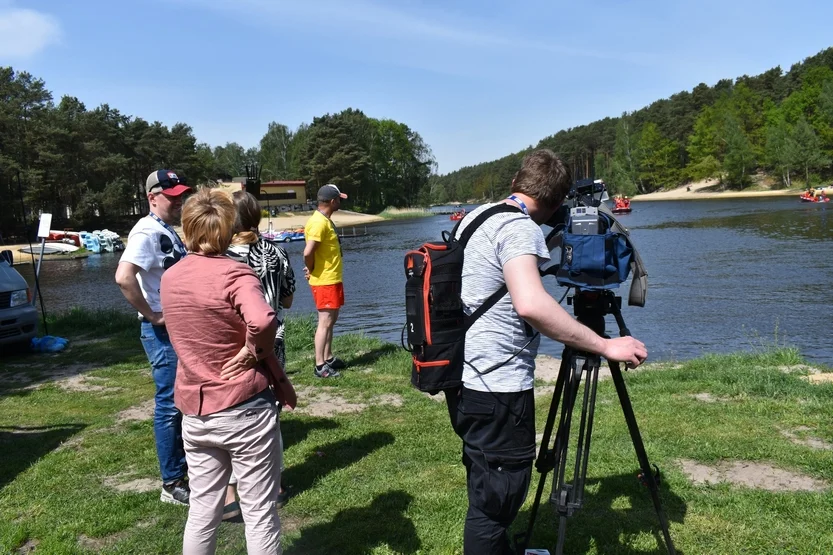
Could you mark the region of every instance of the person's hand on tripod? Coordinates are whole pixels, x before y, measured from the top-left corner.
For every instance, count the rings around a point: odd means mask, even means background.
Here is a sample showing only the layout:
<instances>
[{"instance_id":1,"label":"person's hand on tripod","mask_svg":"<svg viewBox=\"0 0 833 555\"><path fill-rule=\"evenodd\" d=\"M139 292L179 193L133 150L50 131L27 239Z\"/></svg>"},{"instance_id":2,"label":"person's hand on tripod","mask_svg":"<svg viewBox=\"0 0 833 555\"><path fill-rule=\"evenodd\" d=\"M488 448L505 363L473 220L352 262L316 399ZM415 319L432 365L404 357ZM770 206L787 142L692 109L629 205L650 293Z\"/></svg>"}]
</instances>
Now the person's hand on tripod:
<instances>
[{"instance_id":1,"label":"person's hand on tripod","mask_svg":"<svg viewBox=\"0 0 833 555\"><path fill-rule=\"evenodd\" d=\"M644 343L635 338L628 336L617 338L607 339L604 352L600 353L609 361L624 362L627 368L632 369L638 367L646 359L648 354Z\"/></svg>"}]
</instances>

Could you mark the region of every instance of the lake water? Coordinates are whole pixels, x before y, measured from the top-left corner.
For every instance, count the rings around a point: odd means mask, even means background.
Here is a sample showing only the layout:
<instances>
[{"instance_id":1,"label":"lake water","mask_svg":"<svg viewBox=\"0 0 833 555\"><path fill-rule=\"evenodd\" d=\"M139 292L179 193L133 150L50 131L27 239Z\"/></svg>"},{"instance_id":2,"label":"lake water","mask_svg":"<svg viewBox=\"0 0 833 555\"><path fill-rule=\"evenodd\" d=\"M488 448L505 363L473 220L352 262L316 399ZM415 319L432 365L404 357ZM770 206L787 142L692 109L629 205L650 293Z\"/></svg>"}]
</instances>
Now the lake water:
<instances>
[{"instance_id":1,"label":"lake water","mask_svg":"<svg viewBox=\"0 0 833 555\"><path fill-rule=\"evenodd\" d=\"M634 203L634 212L619 219L630 231L648 269L649 290L645 308L623 307L623 314L632 334L647 343L651 360L683 360L714 352L746 351L772 344L796 346L811 361L833 365L833 337L829 334L833 303L833 206L800 203L793 197ZM439 239L441 232L454 226L446 214L419 219L390 221L367 226L368 236L343 239L346 303L336 328L336 333L363 332L398 344L404 317L404 253L426 241ZM48 313L78 305L93 308L114 308L130 311L113 280L119 254L101 254L81 260L44 262L40 282ZM314 313L310 291L301 274L303 242L285 244L299 279L292 313ZM545 338L541 344L541 352L558 356L562 346ZM558 299L565 291L547 276L546 287ZM32 267L18 265L18 269L33 283ZM612 317L608 316L608 333L619 334ZM618 291L626 298L628 283Z\"/></svg>"}]
</instances>

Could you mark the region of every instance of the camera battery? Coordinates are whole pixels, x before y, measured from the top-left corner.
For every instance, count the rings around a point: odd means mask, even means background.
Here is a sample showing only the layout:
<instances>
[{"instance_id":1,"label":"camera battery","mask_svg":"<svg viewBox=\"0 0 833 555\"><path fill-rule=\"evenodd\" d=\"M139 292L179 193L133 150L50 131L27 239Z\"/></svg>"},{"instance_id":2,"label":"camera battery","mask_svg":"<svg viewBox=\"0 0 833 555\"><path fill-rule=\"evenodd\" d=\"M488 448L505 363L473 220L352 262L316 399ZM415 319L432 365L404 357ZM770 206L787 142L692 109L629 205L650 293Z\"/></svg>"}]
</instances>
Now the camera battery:
<instances>
[{"instance_id":1,"label":"camera battery","mask_svg":"<svg viewBox=\"0 0 833 555\"><path fill-rule=\"evenodd\" d=\"M593 235L598 234L599 222L598 208L586 206L578 206L571 209L571 226L570 233L578 235Z\"/></svg>"}]
</instances>

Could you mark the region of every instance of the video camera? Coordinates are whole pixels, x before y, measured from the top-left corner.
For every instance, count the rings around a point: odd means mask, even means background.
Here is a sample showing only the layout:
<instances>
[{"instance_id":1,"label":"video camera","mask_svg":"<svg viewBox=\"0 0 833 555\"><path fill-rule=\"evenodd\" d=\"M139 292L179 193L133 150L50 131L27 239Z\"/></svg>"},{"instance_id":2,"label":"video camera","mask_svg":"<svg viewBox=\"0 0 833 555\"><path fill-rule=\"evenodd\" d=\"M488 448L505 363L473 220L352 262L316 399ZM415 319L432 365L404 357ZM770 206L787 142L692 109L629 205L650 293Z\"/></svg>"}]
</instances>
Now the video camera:
<instances>
[{"instance_id":1,"label":"video camera","mask_svg":"<svg viewBox=\"0 0 833 555\"><path fill-rule=\"evenodd\" d=\"M548 250L561 249L560 262L549 267L543 273L547 275L554 275L559 285L585 290L608 290L617 288L626 281L632 271L633 275L628 304L635 306L644 306L647 290L647 273L639 255L630 239L628 230L618 222L613 214L603 201L610 199L603 180L583 179L576 182L568 194L564 203L546 225L553 228L547 239Z\"/></svg>"}]
</instances>

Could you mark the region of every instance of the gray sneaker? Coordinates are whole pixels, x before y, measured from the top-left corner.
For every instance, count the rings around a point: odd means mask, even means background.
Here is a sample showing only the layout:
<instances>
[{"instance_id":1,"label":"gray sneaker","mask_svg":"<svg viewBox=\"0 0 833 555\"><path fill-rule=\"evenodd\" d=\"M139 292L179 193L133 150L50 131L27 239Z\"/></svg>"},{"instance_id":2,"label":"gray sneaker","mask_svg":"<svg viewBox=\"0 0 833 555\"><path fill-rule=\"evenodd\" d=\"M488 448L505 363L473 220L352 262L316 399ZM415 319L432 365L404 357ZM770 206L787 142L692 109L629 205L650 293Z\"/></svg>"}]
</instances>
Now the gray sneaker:
<instances>
[{"instance_id":1,"label":"gray sneaker","mask_svg":"<svg viewBox=\"0 0 833 555\"><path fill-rule=\"evenodd\" d=\"M330 359L325 361L329 366L335 370L342 370L347 367L346 363L341 359L335 356Z\"/></svg>"},{"instance_id":2,"label":"gray sneaker","mask_svg":"<svg viewBox=\"0 0 833 555\"><path fill-rule=\"evenodd\" d=\"M338 372L325 362L321 367L322 368L315 367L314 371L314 375L319 378L331 378L340 377L340 373Z\"/></svg>"},{"instance_id":3,"label":"gray sneaker","mask_svg":"<svg viewBox=\"0 0 833 555\"><path fill-rule=\"evenodd\" d=\"M163 502L185 506L189 506L190 496L190 489L186 481L180 479L168 484L163 484L160 500Z\"/></svg>"}]
</instances>

